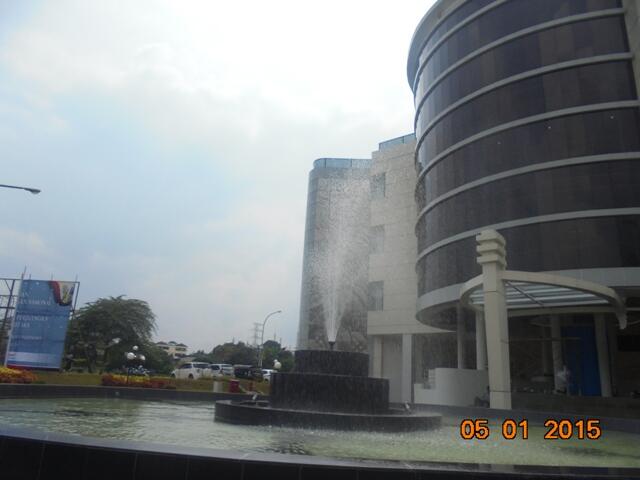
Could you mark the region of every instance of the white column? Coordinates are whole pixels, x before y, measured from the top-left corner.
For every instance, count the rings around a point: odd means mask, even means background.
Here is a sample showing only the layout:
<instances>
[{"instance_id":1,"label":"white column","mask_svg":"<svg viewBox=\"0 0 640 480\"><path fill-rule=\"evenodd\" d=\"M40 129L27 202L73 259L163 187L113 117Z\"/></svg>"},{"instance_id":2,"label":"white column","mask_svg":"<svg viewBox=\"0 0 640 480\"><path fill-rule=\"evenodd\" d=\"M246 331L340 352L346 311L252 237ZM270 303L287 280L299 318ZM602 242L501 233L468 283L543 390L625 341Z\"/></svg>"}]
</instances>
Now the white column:
<instances>
[{"instance_id":1,"label":"white column","mask_svg":"<svg viewBox=\"0 0 640 480\"><path fill-rule=\"evenodd\" d=\"M610 369L612 389L612 394L617 394L618 385L617 364L617 344L618 326L618 322L607 322L607 329L608 347L610 363Z\"/></svg>"},{"instance_id":2,"label":"white column","mask_svg":"<svg viewBox=\"0 0 640 480\"><path fill-rule=\"evenodd\" d=\"M466 355L465 348L465 333L464 320L463 315L464 313L460 304L458 304L456 310L457 320L456 325L457 323L457 369L465 369L465 359Z\"/></svg>"},{"instance_id":3,"label":"white column","mask_svg":"<svg viewBox=\"0 0 640 480\"><path fill-rule=\"evenodd\" d=\"M550 323L552 347L552 361L553 365L554 387L555 391L561 388L568 388L568 385L559 385L558 381L559 379L558 374L563 368L563 361L561 336L561 330L559 317L556 315L550 315Z\"/></svg>"},{"instance_id":4,"label":"white column","mask_svg":"<svg viewBox=\"0 0 640 480\"><path fill-rule=\"evenodd\" d=\"M610 370L609 355L607 342L606 323L604 314L594 314L595 334L596 345L598 360L599 372L602 397L612 397Z\"/></svg>"},{"instance_id":5,"label":"white column","mask_svg":"<svg viewBox=\"0 0 640 480\"><path fill-rule=\"evenodd\" d=\"M383 339L381 335L376 335L372 337L373 342L372 355L372 377L378 378L382 378L382 360L383 362L382 353L382 343Z\"/></svg>"},{"instance_id":6,"label":"white column","mask_svg":"<svg viewBox=\"0 0 640 480\"><path fill-rule=\"evenodd\" d=\"M402 356L401 391L401 401L411 403L413 402L412 387L413 389L412 380L413 377L412 372L413 361L412 363L412 334L402 334Z\"/></svg>"},{"instance_id":7,"label":"white column","mask_svg":"<svg viewBox=\"0 0 640 480\"><path fill-rule=\"evenodd\" d=\"M543 375L549 375L553 373L553 366L551 362L551 347L549 343L549 330L546 326L542 326L541 328L542 346L541 350L542 358Z\"/></svg>"},{"instance_id":8,"label":"white column","mask_svg":"<svg viewBox=\"0 0 640 480\"><path fill-rule=\"evenodd\" d=\"M490 393L490 408L511 409L511 394L509 352L508 319L505 291L502 274L506 266L505 240L499 233L493 230L485 230L475 237L478 243L477 251L480 255L477 261L482 267L484 299L484 307L487 345L488 370Z\"/></svg>"},{"instance_id":9,"label":"white column","mask_svg":"<svg viewBox=\"0 0 640 480\"><path fill-rule=\"evenodd\" d=\"M484 316L482 312L476 312L476 370L486 370L487 360L487 349L486 330L485 325Z\"/></svg>"}]
</instances>

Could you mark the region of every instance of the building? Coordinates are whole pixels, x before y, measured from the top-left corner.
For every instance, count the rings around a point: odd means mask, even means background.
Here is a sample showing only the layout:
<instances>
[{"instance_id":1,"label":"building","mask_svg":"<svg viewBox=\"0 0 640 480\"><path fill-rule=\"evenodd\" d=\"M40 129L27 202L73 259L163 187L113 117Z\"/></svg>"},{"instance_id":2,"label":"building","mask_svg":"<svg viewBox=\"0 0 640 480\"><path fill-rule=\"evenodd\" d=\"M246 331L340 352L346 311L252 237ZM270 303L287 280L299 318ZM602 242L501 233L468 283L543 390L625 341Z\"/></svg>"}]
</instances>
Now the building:
<instances>
[{"instance_id":1,"label":"building","mask_svg":"<svg viewBox=\"0 0 640 480\"><path fill-rule=\"evenodd\" d=\"M370 159L322 158L315 161L309 179L301 293L301 302L297 349L328 349L327 339L333 340L340 350L363 351L367 350L366 331L367 312L366 307L369 218L369 177Z\"/></svg>"},{"instance_id":2,"label":"building","mask_svg":"<svg viewBox=\"0 0 640 480\"><path fill-rule=\"evenodd\" d=\"M370 352L370 375L390 379L390 401L412 401L414 385L426 382L428 369L447 365L443 351L451 355L450 364L455 365L456 334L421 324L415 319L417 295L415 264L417 251L415 230L416 208L414 193L417 178L414 166L415 135L410 134L380 143L370 159L316 159L310 176L307 211L298 348L326 349L328 336L324 312L341 296L337 303L350 306L343 310L337 349ZM341 265L349 265L348 270L339 270Z\"/></svg>"},{"instance_id":3,"label":"building","mask_svg":"<svg viewBox=\"0 0 640 480\"><path fill-rule=\"evenodd\" d=\"M640 366L640 324L636 310L640 300L640 114L638 98L640 29L638 0L439 0L419 23L410 46L407 75L415 98L417 234L417 317L423 324L458 331L457 369L485 369L473 359L475 343L464 340L480 328L475 317L458 307L462 284L481 272L476 260L475 236L486 228L498 231L506 240L508 269L572 277L613 288L627 305L628 325L624 330L615 317L595 307L541 308L538 315L510 316L508 323L513 390L550 392L560 368L567 366L573 375L567 390L574 394L611 396L640 389L640 381L635 373Z\"/></svg>"},{"instance_id":4,"label":"building","mask_svg":"<svg viewBox=\"0 0 640 480\"><path fill-rule=\"evenodd\" d=\"M181 359L186 357L188 348L187 345L173 341L165 342L161 341L155 343L155 346L163 350L170 356L175 360Z\"/></svg>"},{"instance_id":5,"label":"building","mask_svg":"<svg viewBox=\"0 0 640 480\"><path fill-rule=\"evenodd\" d=\"M435 349L430 347L432 341L437 340L437 345L450 344L449 351L455 352L455 335L424 325L416 321L417 282L415 268L417 245L415 231L416 207L414 193L417 177L414 165L415 135L411 134L379 143L378 151L373 152L370 172L371 182L369 269L367 332L372 376L390 379L390 401L412 402L414 383L424 382L428 368L440 365L441 357L432 358ZM426 334L441 333L434 337Z\"/></svg>"}]
</instances>

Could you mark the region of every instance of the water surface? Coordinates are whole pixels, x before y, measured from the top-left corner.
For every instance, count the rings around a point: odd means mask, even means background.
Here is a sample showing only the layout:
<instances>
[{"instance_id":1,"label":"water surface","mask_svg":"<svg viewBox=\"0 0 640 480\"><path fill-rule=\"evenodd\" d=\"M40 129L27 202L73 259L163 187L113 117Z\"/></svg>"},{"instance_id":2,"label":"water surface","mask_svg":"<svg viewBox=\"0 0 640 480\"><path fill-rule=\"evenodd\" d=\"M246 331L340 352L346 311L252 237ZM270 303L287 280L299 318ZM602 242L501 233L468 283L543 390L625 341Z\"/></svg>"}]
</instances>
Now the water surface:
<instances>
[{"instance_id":1,"label":"water surface","mask_svg":"<svg viewBox=\"0 0 640 480\"><path fill-rule=\"evenodd\" d=\"M494 423L490 437L486 440L465 441L460 438L457 419L445 418L442 427L434 431L401 433L342 432L326 430L238 426L214 422L214 404L207 402L150 401L86 398L76 399L0 399L0 430L2 425L33 428L46 431L95 437L132 440L206 448L313 455L326 457L401 460L572 466L621 467L640 467L640 436L625 433L604 431L600 440L543 440L545 428L530 426L529 440L504 440Z\"/></svg>"}]
</instances>

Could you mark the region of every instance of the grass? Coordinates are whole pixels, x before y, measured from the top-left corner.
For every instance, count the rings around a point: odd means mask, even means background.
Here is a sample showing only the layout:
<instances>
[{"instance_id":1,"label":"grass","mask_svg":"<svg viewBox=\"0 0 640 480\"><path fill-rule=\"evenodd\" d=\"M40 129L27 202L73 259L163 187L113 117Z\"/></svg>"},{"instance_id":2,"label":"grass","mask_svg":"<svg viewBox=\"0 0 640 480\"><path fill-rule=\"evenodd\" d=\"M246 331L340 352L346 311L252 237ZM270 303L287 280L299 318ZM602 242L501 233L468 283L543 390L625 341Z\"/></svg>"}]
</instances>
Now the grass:
<instances>
[{"instance_id":1,"label":"grass","mask_svg":"<svg viewBox=\"0 0 640 480\"><path fill-rule=\"evenodd\" d=\"M36 383L42 384L59 385L98 386L101 384L101 374L78 373L43 371L35 371L37 378ZM176 386L176 390L213 392L213 379L207 379L189 380L185 379L170 379ZM242 388L246 391L256 391L262 394L269 395L269 384L265 382L252 382L248 380L238 379ZM222 380L225 384L224 392L228 392L228 383L231 378L223 376ZM169 379L169 377L160 377L165 378Z\"/></svg>"}]
</instances>

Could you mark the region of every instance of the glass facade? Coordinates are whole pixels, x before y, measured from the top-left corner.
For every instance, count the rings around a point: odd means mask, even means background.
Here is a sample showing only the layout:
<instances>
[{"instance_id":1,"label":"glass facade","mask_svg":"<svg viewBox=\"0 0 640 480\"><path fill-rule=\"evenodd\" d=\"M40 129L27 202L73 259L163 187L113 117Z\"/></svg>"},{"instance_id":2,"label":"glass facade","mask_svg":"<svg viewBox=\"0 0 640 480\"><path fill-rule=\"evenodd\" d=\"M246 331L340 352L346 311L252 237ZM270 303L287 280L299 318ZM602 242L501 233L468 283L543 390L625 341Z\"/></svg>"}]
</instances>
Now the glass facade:
<instances>
[{"instance_id":1,"label":"glass facade","mask_svg":"<svg viewBox=\"0 0 640 480\"><path fill-rule=\"evenodd\" d=\"M484 184L451 197L426 213L418 222L418 247L419 251L437 242L457 234L486 225L531 217L567 212L634 207L640 205L640 176L639 159L575 165L523 174Z\"/></svg>"},{"instance_id":2,"label":"glass facade","mask_svg":"<svg viewBox=\"0 0 640 480\"><path fill-rule=\"evenodd\" d=\"M640 113L625 28L618 0L511 0L504 2L465 2L457 10L446 12L430 33L419 30L413 43L421 46L412 83L416 107L417 167L421 172L415 193L420 215L415 229L419 240L417 269L420 295L468 280L479 273L473 235L456 241L452 236L507 221L535 222L500 230L507 240L509 269L547 271L572 269L640 266L640 214L628 209L630 215L598 216L597 210L640 207ZM533 217L566 214L566 220L536 222ZM509 171L535 165L535 171L513 172ZM438 242L442 245L426 254L421 253ZM505 178L486 178L503 172ZM534 117L549 114L543 121ZM481 94L465 98L484 88ZM557 162L545 169L545 162Z\"/></svg>"},{"instance_id":3,"label":"glass facade","mask_svg":"<svg viewBox=\"0 0 640 480\"><path fill-rule=\"evenodd\" d=\"M424 49L420 56L419 83L430 84L447 69L474 51L512 34L537 25L575 15L620 7L620 0L534 0L512 0L503 3L497 7L488 11L483 15L468 23L451 35L434 50ZM467 3L477 3L473 1Z\"/></svg>"},{"instance_id":4,"label":"glass facade","mask_svg":"<svg viewBox=\"0 0 640 480\"><path fill-rule=\"evenodd\" d=\"M548 271L590 268L640 267L640 215L628 216L590 218L540 223L514 228L500 230L507 242L508 249L507 258L509 269L531 271ZM448 244L421 258L417 263L418 285L419 295L450 285L462 283L481 273L476 261L475 240L473 236L463 240Z\"/></svg>"},{"instance_id":5,"label":"glass facade","mask_svg":"<svg viewBox=\"0 0 640 480\"><path fill-rule=\"evenodd\" d=\"M590 65L556 71L512 83L478 97L456 109L441 119L427 131L429 116L419 114L416 131L425 135L420 147L419 158L422 166L453 145L473 135L505 123L547 112L585 105L628 100L635 98L635 86L630 61L618 61L600 64Z\"/></svg>"},{"instance_id":6,"label":"glass facade","mask_svg":"<svg viewBox=\"0 0 640 480\"><path fill-rule=\"evenodd\" d=\"M420 117L434 118L436 114L460 99L482 88L512 76L536 69L574 60L584 59L595 56L627 52L626 41L621 17L615 16L588 20L562 25L521 37L492 49L473 58L456 69L437 84L420 83L416 92L416 99L425 104L419 106ZM424 98L424 86L431 89L428 97ZM529 55L519 55L523 51L528 51Z\"/></svg>"},{"instance_id":7,"label":"glass facade","mask_svg":"<svg viewBox=\"0 0 640 480\"><path fill-rule=\"evenodd\" d=\"M420 210L437 198L453 189L488 176L514 169L551 161L596 155L617 154L624 152L640 151L640 112L636 109L619 109L592 112L560 117L507 130L484 138L455 151L438 162L421 179L422 188L417 190L417 199Z\"/></svg>"}]
</instances>

